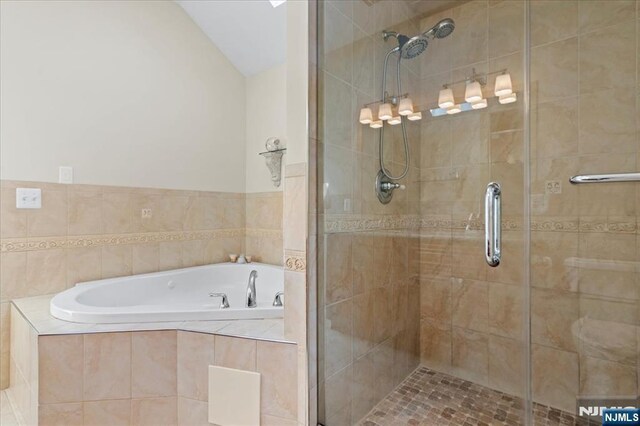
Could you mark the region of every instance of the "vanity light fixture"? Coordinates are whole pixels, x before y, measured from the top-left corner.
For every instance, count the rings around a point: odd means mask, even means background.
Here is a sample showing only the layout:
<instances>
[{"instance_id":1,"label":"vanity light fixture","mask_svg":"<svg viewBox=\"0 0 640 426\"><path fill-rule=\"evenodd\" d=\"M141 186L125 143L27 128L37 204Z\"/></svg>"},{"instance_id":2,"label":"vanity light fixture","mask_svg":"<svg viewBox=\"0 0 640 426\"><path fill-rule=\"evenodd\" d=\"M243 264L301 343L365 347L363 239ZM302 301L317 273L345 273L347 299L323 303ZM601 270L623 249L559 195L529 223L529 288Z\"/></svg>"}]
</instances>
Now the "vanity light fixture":
<instances>
[{"instance_id":1,"label":"vanity light fixture","mask_svg":"<svg viewBox=\"0 0 640 426\"><path fill-rule=\"evenodd\" d=\"M471 103L471 108L474 109L481 109L486 108L488 104L486 99L483 98L476 102Z\"/></svg>"},{"instance_id":2,"label":"vanity light fixture","mask_svg":"<svg viewBox=\"0 0 640 426\"><path fill-rule=\"evenodd\" d=\"M392 110L392 105L389 103L383 103L379 108L378 114L378 118L383 121L389 120L393 117Z\"/></svg>"},{"instance_id":3,"label":"vanity light fixture","mask_svg":"<svg viewBox=\"0 0 640 426\"><path fill-rule=\"evenodd\" d=\"M396 125L401 123L402 121L402 119L400 115L396 116L395 116L389 119L388 122L391 125Z\"/></svg>"},{"instance_id":4,"label":"vanity light fixture","mask_svg":"<svg viewBox=\"0 0 640 426\"><path fill-rule=\"evenodd\" d=\"M365 107L360 110L360 114L359 121L362 124L371 124L373 120L373 117L371 109L367 107Z\"/></svg>"},{"instance_id":5,"label":"vanity light fixture","mask_svg":"<svg viewBox=\"0 0 640 426\"><path fill-rule=\"evenodd\" d=\"M465 95L465 101L473 104L483 99L481 84L477 81L470 81L466 84Z\"/></svg>"},{"instance_id":6,"label":"vanity light fixture","mask_svg":"<svg viewBox=\"0 0 640 426\"><path fill-rule=\"evenodd\" d=\"M513 92L511 77L506 68L500 70L483 73L479 73L473 68L470 76L460 80L445 83L439 93L438 102L438 108L430 108L429 110L432 116L435 117L457 114L461 112L465 112L487 108L489 100L483 96L482 89L488 84L488 75L497 75L495 82L494 92L500 104L509 104L517 101L517 97L515 92ZM464 101L456 105L451 87L465 82L465 97Z\"/></svg>"},{"instance_id":7,"label":"vanity light fixture","mask_svg":"<svg viewBox=\"0 0 640 426\"><path fill-rule=\"evenodd\" d=\"M374 101L364 104L360 110L359 117L359 122L364 125L368 125L374 129L379 129L383 127L386 120L389 125L397 125L403 123L402 118L403 116L412 121L422 120L422 112L416 111L412 100L407 93L399 95L392 95L385 92L384 98L380 100ZM371 111L374 105L378 106L377 116Z\"/></svg>"},{"instance_id":8,"label":"vanity light fixture","mask_svg":"<svg viewBox=\"0 0 640 426\"><path fill-rule=\"evenodd\" d=\"M462 110L460 103L455 105L446 109L446 113L450 115L452 115L460 113Z\"/></svg>"},{"instance_id":9,"label":"vanity light fixture","mask_svg":"<svg viewBox=\"0 0 640 426\"><path fill-rule=\"evenodd\" d=\"M398 112L400 116L407 116L413 113L414 111L413 104L411 99L407 97L408 98L405 98L401 99L398 107Z\"/></svg>"},{"instance_id":10,"label":"vanity light fixture","mask_svg":"<svg viewBox=\"0 0 640 426\"><path fill-rule=\"evenodd\" d=\"M504 72L504 73L496 77L495 86L494 90L495 96L499 97L509 95L512 93L512 85L511 78L509 73Z\"/></svg>"},{"instance_id":11,"label":"vanity light fixture","mask_svg":"<svg viewBox=\"0 0 640 426\"><path fill-rule=\"evenodd\" d=\"M455 106L455 101L453 95L452 89L449 88L445 85L443 89L439 93L438 104L440 108L446 109Z\"/></svg>"},{"instance_id":12,"label":"vanity light fixture","mask_svg":"<svg viewBox=\"0 0 640 426\"><path fill-rule=\"evenodd\" d=\"M513 103L517 101L517 97L516 93L512 93L506 95L500 96L499 97L499 103L502 104L508 104Z\"/></svg>"}]
</instances>

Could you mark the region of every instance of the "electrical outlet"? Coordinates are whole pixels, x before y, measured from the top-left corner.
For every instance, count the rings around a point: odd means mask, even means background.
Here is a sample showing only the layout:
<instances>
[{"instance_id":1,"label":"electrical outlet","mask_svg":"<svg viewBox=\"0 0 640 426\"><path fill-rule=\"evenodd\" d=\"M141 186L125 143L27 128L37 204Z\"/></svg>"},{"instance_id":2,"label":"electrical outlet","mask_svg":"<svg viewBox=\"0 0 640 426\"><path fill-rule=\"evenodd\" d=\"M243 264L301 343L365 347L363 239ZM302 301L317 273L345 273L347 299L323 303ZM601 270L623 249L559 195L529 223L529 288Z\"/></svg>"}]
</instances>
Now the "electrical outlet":
<instances>
[{"instance_id":1,"label":"electrical outlet","mask_svg":"<svg viewBox=\"0 0 640 426\"><path fill-rule=\"evenodd\" d=\"M148 208L143 208L141 211L141 218L144 219L150 219L152 216L152 209Z\"/></svg>"},{"instance_id":2,"label":"electrical outlet","mask_svg":"<svg viewBox=\"0 0 640 426\"><path fill-rule=\"evenodd\" d=\"M548 194L560 194L562 191L562 185L560 181L546 181L545 184L545 193Z\"/></svg>"},{"instance_id":3,"label":"electrical outlet","mask_svg":"<svg viewBox=\"0 0 640 426\"><path fill-rule=\"evenodd\" d=\"M41 189L37 188L16 188L16 208L21 209L41 209Z\"/></svg>"}]
</instances>

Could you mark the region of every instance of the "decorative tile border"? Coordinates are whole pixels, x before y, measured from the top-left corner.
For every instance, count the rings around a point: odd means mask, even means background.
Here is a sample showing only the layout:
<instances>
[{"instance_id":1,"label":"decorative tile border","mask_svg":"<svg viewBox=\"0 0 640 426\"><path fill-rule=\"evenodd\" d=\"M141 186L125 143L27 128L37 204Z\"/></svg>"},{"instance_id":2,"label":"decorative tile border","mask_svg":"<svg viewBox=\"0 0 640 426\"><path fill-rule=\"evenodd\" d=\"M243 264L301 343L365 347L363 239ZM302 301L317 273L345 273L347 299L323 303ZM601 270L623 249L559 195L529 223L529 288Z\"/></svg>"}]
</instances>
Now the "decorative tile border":
<instances>
[{"instance_id":1,"label":"decorative tile border","mask_svg":"<svg viewBox=\"0 0 640 426\"><path fill-rule=\"evenodd\" d=\"M446 231L455 230L480 231L484 229L484 222L482 218L473 217L468 219L453 219L447 216L438 216L422 217L418 215L377 216L373 215L326 215L324 225L325 233L356 232L384 230L421 230ZM600 233L637 234L640 228L637 223L635 217L614 218L580 218L548 217L546 218L532 218L530 225L532 231ZM504 217L502 223L502 231L520 231L524 229L522 217Z\"/></svg>"},{"instance_id":2,"label":"decorative tile border","mask_svg":"<svg viewBox=\"0 0 640 426\"><path fill-rule=\"evenodd\" d=\"M304 252L292 251L285 251L285 259L284 264L286 270L297 272L302 272L306 271L306 255Z\"/></svg>"},{"instance_id":3,"label":"decorative tile border","mask_svg":"<svg viewBox=\"0 0 640 426\"><path fill-rule=\"evenodd\" d=\"M399 229L416 229L420 227L420 217L415 215L381 216L369 215L371 216L351 215L331 215L325 217L325 233L348 232Z\"/></svg>"},{"instance_id":4,"label":"decorative tile border","mask_svg":"<svg viewBox=\"0 0 640 426\"><path fill-rule=\"evenodd\" d=\"M204 240L211 240L236 237L241 238L246 236L264 238L282 238L282 230L233 228L227 229L196 231L164 232L135 233L56 237L0 239L0 252L17 252L67 248L74 248L93 247L170 242Z\"/></svg>"},{"instance_id":5,"label":"decorative tile border","mask_svg":"<svg viewBox=\"0 0 640 426\"><path fill-rule=\"evenodd\" d=\"M200 231L168 232L135 233L123 234L97 235L58 237L50 237L15 239L6 239L0 240L0 252L16 252L65 248L74 248L153 243L201 240L210 240L233 237L244 237L246 233L244 228L227 229Z\"/></svg>"},{"instance_id":6,"label":"decorative tile border","mask_svg":"<svg viewBox=\"0 0 640 426\"><path fill-rule=\"evenodd\" d=\"M282 239L283 235L282 230L271 229L267 229L247 228L245 231L245 237L268 238L278 238Z\"/></svg>"}]
</instances>

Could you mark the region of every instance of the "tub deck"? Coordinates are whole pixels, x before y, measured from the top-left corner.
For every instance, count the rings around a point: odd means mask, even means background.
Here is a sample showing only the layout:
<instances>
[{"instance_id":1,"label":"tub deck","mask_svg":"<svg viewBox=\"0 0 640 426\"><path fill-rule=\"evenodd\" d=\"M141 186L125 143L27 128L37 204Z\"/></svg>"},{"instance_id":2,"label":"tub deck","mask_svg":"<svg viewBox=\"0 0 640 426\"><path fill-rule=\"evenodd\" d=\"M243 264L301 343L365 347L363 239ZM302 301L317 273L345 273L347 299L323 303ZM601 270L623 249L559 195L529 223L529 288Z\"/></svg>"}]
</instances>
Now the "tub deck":
<instances>
[{"instance_id":1,"label":"tub deck","mask_svg":"<svg viewBox=\"0 0 640 426\"><path fill-rule=\"evenodd\" d=\"M54 318L50 312L50 302L55 294L26 298L16 299L11 302L20 313L31 325L39 336L53 335L138 331L172 330L197 332L286 343L295 343L284 338L284 322L283 318L269 319L235 320L187 321L171 322L108 323L99 324L70 322Z\"/></svg>"}]
</instances>

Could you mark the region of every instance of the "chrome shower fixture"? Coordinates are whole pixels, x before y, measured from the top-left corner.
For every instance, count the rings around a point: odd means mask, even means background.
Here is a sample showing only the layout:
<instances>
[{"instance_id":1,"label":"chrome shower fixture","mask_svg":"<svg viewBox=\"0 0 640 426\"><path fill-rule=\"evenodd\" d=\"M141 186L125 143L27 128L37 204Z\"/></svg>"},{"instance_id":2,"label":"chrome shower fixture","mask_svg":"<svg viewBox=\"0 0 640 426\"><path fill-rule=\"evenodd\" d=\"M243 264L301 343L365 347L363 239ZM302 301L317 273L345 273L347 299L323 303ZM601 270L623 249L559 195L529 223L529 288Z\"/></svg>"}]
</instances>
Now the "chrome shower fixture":
<instances>
[{"instance_id":1,"label":"chrome shower fixture","mask_svg":"<svg viewBox=\"0 0 640 426\"><path fill-rule=\"evenodd\" d=\"M411 37L399 33L395 31L387 30L383 30L383 38L385 42L392 37L398 41L398 46L395 50L399 50L400 54L403 59L412 59L418 56L426 50L431 39L441 39L450 35L455 30L455 24L452 19L447 18L440 21L430 29L421 34Z\"/></svg>"},{"instance_id":2,"label":"chrome shower fixture","mask_svg":"<svg viewBox=\"0 0 640 426\"><path fill-rule=\"evenodd\" d=\"M426 31L423 35L428 37L441 39L447 37L453 32L455 28L455 24L453 20L449 18L445 18L439 22L430 29Z\"/></svg>"},{"instance_id":3,"label":"chrome shower fixture","mask_svg":"<svg viewBox=\"0 0 640 426\"><path fill-rule=\"evenodd\" d=\"M427 50L430 40L446 38L455 30L455 25L452 19L447 18L440 21L435 25L421 34L412 37L390 30L383 30L382 35L385 42L394 37L399 44L389 51L385 57L382 76L382 87L378 117L374 119L372 112L367 104L360 112L360 123L369 125L373 128L379 128L379 158L380 170L376 178L375 188L379 201L383 204L390 203L394 189L404 189L404 185L397 184L393 181L403 179L409 173L410 155L406 127L406 120L418 120L422 118L421 112L414 112L412 100L406 95L402 95L401 72L400 65L402 59L413 59ZM401 124L404 149L404 169L400 175L394 176L384 165L384 121L391 125ZM397 95L389 95L386 90L387 68L389 57L394 53L398 53L396 73ZM393 110L397 105L397 114L395 117Z\"/></svg>"}]
</instances>

